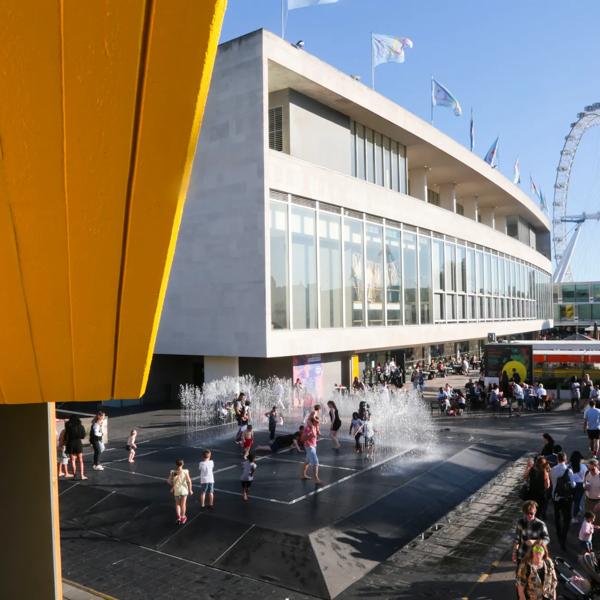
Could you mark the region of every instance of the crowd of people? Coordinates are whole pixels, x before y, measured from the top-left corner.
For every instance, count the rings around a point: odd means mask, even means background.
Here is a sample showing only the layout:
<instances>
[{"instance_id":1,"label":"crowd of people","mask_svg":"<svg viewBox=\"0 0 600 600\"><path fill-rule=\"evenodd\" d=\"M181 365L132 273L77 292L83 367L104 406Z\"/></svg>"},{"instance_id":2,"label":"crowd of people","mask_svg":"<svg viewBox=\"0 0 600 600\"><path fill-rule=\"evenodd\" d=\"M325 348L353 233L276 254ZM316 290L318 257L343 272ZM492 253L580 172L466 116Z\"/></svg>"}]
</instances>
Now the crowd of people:
<instances>
[{"instance_id":1,"label":"crowd of people","mask_svg":"<svg viewBox=\"0 0 600 600\"><path fill-rule=\"evenodd\" d=\"M547 522L548 508L552 507L557 542L562 551L566 551L570 535L577 535L578 552L581 558L591 557L590 564L595 564L592 541L595 530L600 528L596 523L600 509L600 471L598 459L600 436L600 410L594 399L590 399L583 420L583 429L588 436L589 446L588 460L578 448L570 454L547 433L543 433L543 446L538 454L529 460L523 475L524 481L519 494L525 501L522 507L522 515L517 523L512 558L517 567L516 578L518 595L521 600L556 598L557 578L556 569L549 552L550 537ZM578 525L571 534L573 522Z\"/></svg>"}]
</instances>

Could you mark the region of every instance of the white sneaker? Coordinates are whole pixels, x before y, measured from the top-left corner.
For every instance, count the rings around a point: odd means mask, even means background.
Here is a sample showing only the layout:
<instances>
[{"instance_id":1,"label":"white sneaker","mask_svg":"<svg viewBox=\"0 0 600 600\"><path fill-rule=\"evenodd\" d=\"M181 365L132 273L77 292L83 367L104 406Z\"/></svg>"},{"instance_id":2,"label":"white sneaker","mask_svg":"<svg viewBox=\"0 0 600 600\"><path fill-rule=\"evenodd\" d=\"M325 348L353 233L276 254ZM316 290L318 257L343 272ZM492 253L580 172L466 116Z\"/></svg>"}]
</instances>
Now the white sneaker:
<instances>
[{"instance_id":1,"label":"white sneaker","mask_svg":"<svg viewBox=\"0 0 600 600\"><path fill-rule=\"evenodd\" d=\"M97 470L104 470L104 467L102 465L98 465L97 468Z\"/></svg>"}]
</instances>

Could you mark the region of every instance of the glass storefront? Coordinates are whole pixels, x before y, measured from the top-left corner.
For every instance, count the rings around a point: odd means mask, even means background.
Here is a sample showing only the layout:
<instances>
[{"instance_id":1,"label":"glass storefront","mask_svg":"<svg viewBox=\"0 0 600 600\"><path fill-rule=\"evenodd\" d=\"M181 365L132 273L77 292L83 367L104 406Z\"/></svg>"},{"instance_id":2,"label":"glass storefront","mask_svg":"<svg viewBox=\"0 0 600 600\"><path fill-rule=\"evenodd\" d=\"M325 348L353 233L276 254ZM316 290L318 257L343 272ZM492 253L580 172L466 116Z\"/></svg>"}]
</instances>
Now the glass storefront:
<instances>
[{"instance_id":1,"label":"glass storefront","mask_svg":"<svg viewBox=\"0 0 600 600\"><path fill-rule=\"evenodd\" d=\"M550 275L520 260L468 242L372 216L273 191L270 206L271 321L273 329L299 329L405 325L552 318L552 287ZM568 291L567 297L600 297L600 285L588 284L585 289ZM582 315L594 317L596 307L582 310Z\"/></svg>"}]
</instances>

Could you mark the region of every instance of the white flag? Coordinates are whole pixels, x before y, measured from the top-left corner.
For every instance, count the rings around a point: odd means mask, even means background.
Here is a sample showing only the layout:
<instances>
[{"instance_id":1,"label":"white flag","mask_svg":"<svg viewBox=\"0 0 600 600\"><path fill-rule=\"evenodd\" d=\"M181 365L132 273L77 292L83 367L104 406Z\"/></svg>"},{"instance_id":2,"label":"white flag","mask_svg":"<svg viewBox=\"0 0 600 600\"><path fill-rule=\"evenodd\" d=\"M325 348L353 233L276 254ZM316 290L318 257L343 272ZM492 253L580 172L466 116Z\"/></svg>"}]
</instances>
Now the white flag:
<instances>
[{"instance_id":1,"label":"white flag","mask_svg":"<svg viewBox=\"0 0 600 600\"><path fill-rule=\"evenodd\" d=\"M519 159L517 158L514 165L514 170L513 183L518 185L521 181L520 174Z\"/></svg>"},{"instance_id":2,"label":"white flag","mask_svg":"<svg viewBox=\"0 0 600 600\"><path fill-rule=\"evenodd\" d=\"M292 10L301 8L334 3L338 2L338 0L287 0L287 4L288 10Z\"/></svg>"},{"instance_id":3,"label":"white flag","mask_svg":"<svg viewBox=\"0 0 600 600\"><path fill-rule=\"evenodd\" d=\"M372 34L372 42L373 66L388 62L394 62L403 63L405 59L404 48L413 48L413 43L411 39L407 38L401 38L380 34Z\"/></svg>"}]
</instances>

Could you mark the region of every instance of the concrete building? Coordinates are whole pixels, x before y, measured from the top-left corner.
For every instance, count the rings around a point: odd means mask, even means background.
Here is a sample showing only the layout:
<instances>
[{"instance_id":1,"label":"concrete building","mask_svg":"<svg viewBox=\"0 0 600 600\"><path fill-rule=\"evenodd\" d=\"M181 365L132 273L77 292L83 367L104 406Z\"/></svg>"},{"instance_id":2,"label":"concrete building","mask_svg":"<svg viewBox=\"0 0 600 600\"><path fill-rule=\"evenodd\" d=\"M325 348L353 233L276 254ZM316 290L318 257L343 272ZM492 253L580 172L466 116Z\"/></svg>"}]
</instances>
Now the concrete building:
<instances>
[{"instance_id":1,"label":"concrete building","mask_svg":"<svg viewBox=\"0 0 600 600\"><path fill-rule=\"evenodd\" d=\"M522 190L459 143L367 86L267 31L260 30L220 45L158 337L148 395L163 400L176 395L177 384L245 373L317 379L321 390L340 383L347 385L363 365L393 357L404 363L475 350L490 331L502 336L538 331L553 325L549 219Z\"/></svg>"}]
</instances>

